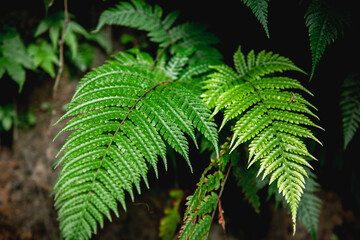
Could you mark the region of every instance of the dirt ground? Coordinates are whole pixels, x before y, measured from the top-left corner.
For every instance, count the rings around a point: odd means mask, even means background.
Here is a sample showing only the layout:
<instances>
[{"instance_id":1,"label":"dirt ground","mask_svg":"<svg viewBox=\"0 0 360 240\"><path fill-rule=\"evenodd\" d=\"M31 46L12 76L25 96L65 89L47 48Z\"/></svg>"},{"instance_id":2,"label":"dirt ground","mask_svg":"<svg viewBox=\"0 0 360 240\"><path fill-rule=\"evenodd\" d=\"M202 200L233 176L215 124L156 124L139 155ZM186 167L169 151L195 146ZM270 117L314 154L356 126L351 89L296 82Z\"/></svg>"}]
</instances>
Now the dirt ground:
<instances>
[{"instance_id":1,"label":"dirt ground","mask_svg":"<svg viewBox=\"0 0 360 240\"><path fill-rule=\"evenodd\" d=\"M58 170L54 171L51 166L55 161L54 157L65 139L66 133L54 142L52 140L56 133L63 127L63 122L51 128L52 123L63 113L62 106L70 100L75 89L77 81L62 80L59 90L57 99L54 106L57 111L54 115L50 109L44 108L44 103L51 103L52 81L46 81L39 83L37 87L28 94L26 101L33 104L31 107L34 111L36 116L36 125L27 130L21 129L14 129L14 138L12 146L0 148L0 240L31 239L59 239L59 232L51 192L51 187L57 176ZM135 203L129 203L128 213L121 212L119 219L115 219L113 223L107 224L94 239L158 239L158 233L159 221L163 215L164 207L168 205L168 189L158 192L146 191L140 196L136 198ZM320 196L323 202L318 235L318 240L355 239L360 239L360 222L351 211L343 209L341 197L331 192L321 192ZM291 239L305 240L312 239L303 227L299 224L296 236L292 237L291 219L286 210L271 210L269 227L266 233L263 233L264 239L274 240ZM215 222L210 235L210 239L243 239L229 235L225 237L220 227ZM226 209L224 214L226 219Z\"/></svg>"}]
</instances>

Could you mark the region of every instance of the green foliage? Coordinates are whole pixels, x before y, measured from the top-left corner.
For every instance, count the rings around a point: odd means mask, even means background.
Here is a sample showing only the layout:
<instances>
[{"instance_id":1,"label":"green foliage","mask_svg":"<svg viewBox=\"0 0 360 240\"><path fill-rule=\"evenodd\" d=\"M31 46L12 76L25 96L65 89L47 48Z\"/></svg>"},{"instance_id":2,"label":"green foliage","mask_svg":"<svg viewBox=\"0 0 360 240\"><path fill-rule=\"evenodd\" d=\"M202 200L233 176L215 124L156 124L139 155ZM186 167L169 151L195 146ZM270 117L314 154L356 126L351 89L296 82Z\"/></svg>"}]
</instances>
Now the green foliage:
<instances>
[{"instance_id":1,"label":"green foliage","mask_svg":"<svg viewBox=\"0 0 360 240\"><path fill-rule=\"evenodd\" d=\"M308 28L310 40L310 47L312 55L312 64L311 79L314 73L316 66L320 60L323 54L326 47L337 39L338 35L342 32L345 25L347 21L344 13L337 12L338 9L326 5L325 1L317 0L313 0L309 6L307 11L305 15L305 23Z\"/></svg>"},{"instance_id":2,"label":"green foliage","mask_svg":"<svg viewBox=\"0 0 360 240\"><path fill-rule=\"evenodd\" d=\"M125 210L125 191L133 198L133 184L139 192L141 177L149 188L147 180L148 164L151 165L157 175L158 155L162 158L166 167L165 144L170 146L185 158L191 168L188 152L188 144L185 134L189 135L196 143L194 129L198 130L217 147L217 134L215 122L209 121L210 112L198 96L199 86L193 84L189 81L176 81L173 77L177 68L172 67L177 55L166 63L154 61L149 54L135 51L120 53L115 59L87 74L81 81L65 115L60 120L72 116L60 134L66 131L75 130L67 140L60 152L66 150L55 166L64 162L64 166L54 186L55 194L55 206L59 210L60 228L66 239L80 239L89 238L92 232L97 232L97 222L103 227L103 214L111 220L110 209L118 216L117 200ZM180 64L185 66L185 61Z\"/></svg>"},{"instance_id":3,"label":"green foliage","mask_svg":"<svg viewBox=\"0 0 360 240\"><path fill-rule=\"evenodd\" d=\"M312 79L316 66L319 62L327 46L336 40L339 34L343 32L345 26L348 22L348 17L346 12L338 10L342 8L334 4L330 5L326 0L312 0L308 7L306 12L304 15L306 27L308 28L312 58L312 67L310 79ZM268 11L268 4L269 0L241 0L248 7L249 7L262 25L269 39L269 32L267 23Z\"/></svg>"},{"instance_id":4,"label":"green foliage","mask_svg":"<svg viewBox=\"0 0 360 240\"><path fill-rule=\"evenodd\" d=\"M270 38L268 27L268 4L269 0L242 0L243 3L252 10L253 14L255 15L258 20L262 25L268 38Z\"/></svg>"},{"instance_id":5,"label":"green foliage","mask_svg":"<svg viewBox=\"0 0 360 240\"><path fill-rule=\"evenodd\" d=\"M316 181L316 175L307 169L307 171L309 178L306 179L305 190L300 202L298 209L298 219L302 222L305 227L311 234L314 240L317 239L316 236L318 230L318 226L321 208L321 200L316 194L320 189L320 185Z\"/></svg>"},{"instance_id":6,"label":"green foliage","mask_svg":"<svg viewBox=\"0 0 360 240\"><path fill-rule=\"evenodd\" d=\"M348 145L351 141L358 130L360 122L360 81L359 74L354 74L348 76L344 81L342 88L342 92L340 104L343 119L342 120L343 124L344 144L344 149L346 149Z\"/></svg>"},{"instance_id":7,"label":"green foliage","mask_svg":"<svg viewBox=\"0 0 360 240\"><path fill-rule=\"evenodd\" d=\"M165 212L165 216L161 219L160 223L159 232L159 236L164 240L169 240L174 239L174 237L176 233L177 227L181 220L181 217L179 211L180 204L184 194L182 190L171 190L169 194L172 200L171 207L166 207L164 211Z\"/></svg>"},{"instance_id":8,"label":"green foliage","mask_svg":"<svg viewBox=\"0 0 360 240\"><path fill-rule=\"evenodd\" d=\"M216 48L215 48L210 45L218 43L217 37L205 31L205 27L198 24L190 23L186 23L173 26L176 21L178 16L178 12L172 12L164 17L162 8L157 5L153 7L139 0L132 0L131 3L126 2L122 2L115 7L105 11L101 14L98 25L94 32L99 31L103 25L120 25L129 27L148 32L148 36L152 42L158 43L160 47L165 47L172 46L172 53L176 53L180 49L194 49L196 53L191 56L189 62L193 64L199 63L204 64L210 63L213 64L220 63L221 55Z\"/></svg>"},{"instance_id":9,"label":"green foliage","mask_svg":"<svg viewBox=\"0 0 360 240\"><path fill-rule=\"evenodd\" d=\"M298 216L297 220L301 222L312 236L314 240L316 239L316 235L318 230L318 225L320 216L321 208L321 202L320 198L316 195L320 190L320 186L318 182L316 182L316 175L307 168L306 167L306 171L309 177L305 181L305 189L298 207ZM278 207L281 203L285 208L286 204L286 200L283 196L278 193L277 188L275 184L271 184L269 187L269 193L268 198L274 195L275 199L276 207Z\"/></svg>"},{"instance_id":10,"label":"green foliage","mask_svg":"<svg viewBox=\"0 0 360 240\"><path fill-rule=\"evenodd\" d=\"M19 86L19 92L21 92L26 78L26 69L33 69L34 67L32 58L27 54L26 46L20 36L16 29L5 25L3 30L6 32L3 34L1 30L0 39L0 77L1 79L6 72Z\"/></svg>"},{"instance_id":11,"label":"green foliage","mask_svg":"<svg viewBox=\"0 0 360 240\"><path fill-rule=\"evenodd\" d=\"M53 49L57 49L58 47L60 37L65 27L64 14L63 12L60 12L53 15L54 16L49 16L43 19L35 31L34 36L38 37L48 31L49 31L49 36ZM66 29L65 44L70 48L72 58L75 58L78 52L78 47L79 37L82 36L86 38L90 38L88 32L80 25L72 20L67 23ZM72 17L71 13L69 17Z\"/></svg>"},{"instance_id":12,"label":"green foliage","mask_svg":"<svg viewBox=\"0 0 360 240\"><path fill-rule=\"evenodd\" d=\"M225 108L224 117L220 129L230 120L235 118L236 122L233 129L234 133L230 145L230 152L235 150L240 144L249 141L249 166L260 161L260 167L258 175L263 174L263 179L269 175L270 183L277 181L278 190L285 198L290 207L293 218L294 231L295 233L297 208L305 185L305 178L307 174L303 166L311 167L304 157L314 158L308 151L301 138L309 138L319 142L306 126L320 127L313 123L306 115L315 116L308 107L315 108L299 94L295 92L300 90L309 93L298 81L289 77L276 76L275 73L290 70L303 72L288 59L272 53L263 51L256 55L252 50L246 57L241 51L240 47L234 55L235 71L227 65L223 65L212 67L217 71L209 75L204 88L206 92L202 95L206 103L211 107L215 107L213 116L221 110Z\"/></svg>"},{"instance_id":13,"label":"green foliage","mask_svg":"<svg viewBox=\"0 0 360 240\"><path fill-rule=\"evenodd\" d=\"M65 25L64 15L63 11L52 15L48 16L41 21L34 33L34 37L38 38L48 32L50 43L45 40L44 38L40 39L38 43L31 45L30 54L34 57L37 64L53 77L54 77L53 65L58 63L57 57L59 49L59 41L66 25L66 29L64 42L68 49L66 55L75 66L82 71L86 71L92 62L94 54L94 45L89 43L96 43L108 53L111 51L111 46L105 35L101 32L95 34L91 34L78 23L74 20L72 14L69 14L70 18L68 23Z\"/></svg>"},{"instance_id":14,"label":"green foliage","mask_svg":"<svg viewBox=\"0 0 360 240\"><path fill-rule=\"evenodd\" d=\"M9 131L15 126L23 129L27 129L36 123L36 117L33 111L34 110L30 110L25 113L21 113L19 114L15 111L14 106L10 104L5 104L7 105L0 106L0 132L3 131Z\"/></svg>"},{"instance_id":15,"label":"green foliage","mask_svg":"<svg viewBox=\"0 0 360 240\"><path fill-rule=\"evenodd\" d=\"M212 160L210 165L205 169L200 179L196 189L193 195L187 197L187 208L184 215L184 225L181 227L179 239L207 239L208 235L214 215L214 213L219 203L222 191L218 192L220 188L224 185L228 175L226 172L226 167L229 162L229 155L227 154L229 149L229 145L227 142L221 146L221 155L216 160Z\"/></svg>"},{"instance_id":16,"label":"green foliage","mask_svg":"<svg viewBox=\"0 0 360 240\"><path fill-rule=\"evenodd\" d=\"M260 198L258 194L258 191L265 187L266 181L263 181L257 177L258 167L247 168L246 164L241 164L240 161L241 158L239 156L231 158L232 162L233 170L232 169L233 174L237 180L237 184L241 189L245 197L252 206L255 212L259 214L260 212L260 207L261 203Z\"/></svg>"},{"instance_id":17,"label":"green foliage","mask_svg":"<svg viewBox=\"0 0 360 240\"><path fill-rule=\"evenodd\" d=\"M204 142L210 142L217 158L204 171L193 195L187 198L187 207L180 232L180 239L206 239L217 207L219 210L219 222L224 223L220 200L226 181L231 169L249 202L259 212L260 200L257 193L267 182L272 186L276 183L276 191L290 207L295 231L297 215L309 220L310 231L314 230L314 215L318 213L311 207L308 213L300 214L300 199L305 197L308 173L306 169L311 167L306 158L314 158L307 150L302 138L310 138L319 142L307 127L311 126L320 128L308 116L317 117L312 111L316 108L302 97L301 91L311 94L298 80L279 74L285 71L304 72L286 58L265 50L256 55L253 50L246 56L239 49L234 56L235 69L221 63L221 54L212 46L218 42L216 37L206 32L204 27L191 23L175 25L178 15L177 11L164 16L160 6L151 6L139 0L123 2L101 14L96 32L106 25L120 25L146 31L151 41L161 46L155 57L138 49L120 52L105 64L86 74L82 79L65 113L57 122L69 119L64 127L55 138L66 131L72 132L59 152L61 156L55 165L63 167L53 187L61 232L65 239L87 239L97 232L98 226L103 227L105 215L111 222L111 211L118 217L118 202L126 211L126 195L134 200L133 187L140 195L142 180L149 189L147 175L150 167L158 175L158 159L162 159L166 170L167 166L166 153L174 151L183 156L192 171L189 154L189 139L198 147L196 132L201 135L201 147L205 146ZM180 216L178 212L179 195L176 204L167 210L160 227L160 236L167 239L173 236ZM230 122L234 123L232 137L226 135L227 140L218 151L218 131L213 117L221 111L224 113L220 130ZM49 31L50 39L58 39L62 25L58 24L58 31L49 27L56 22L48 23L44 21L36 31L36 35ZM249 143L249 170L239 160L239 144ZM244 1L255 11L266 11L248 2ZM68 40L72 55L80 53ZM79 63L87 61L78 58ZM262 173L262 180L256 178ZM212 116L209 107L214 109Z\"/></svg>"},{"instance_id":18,"label":"green foliage","mask_svg":"<svg viewBox=\"0 0 360 240\"><path fill-rule=\"evenodd\" d=\"M57 75L55 73L54 64L59 65L58 57L55 52L51 45L46 41L42 39L39 39L37 43L30 44L28 48L28 52L29 54L33 59L35 67L40 67L53 78Z\"/></svg>"},{"instance_id":19,"label":"green foliage","mask_svg":"<svg viewBox=\"0 0 360 240\"><path fill-rule=\"evenodd\" d=\"M13 108L12 105L3 105L5 106L0 106L0 123L1 121L0 128L0 133L2 130L6 131L10 131L13 125L15 116L15 113Z\"/></svg>"}]
</instances>

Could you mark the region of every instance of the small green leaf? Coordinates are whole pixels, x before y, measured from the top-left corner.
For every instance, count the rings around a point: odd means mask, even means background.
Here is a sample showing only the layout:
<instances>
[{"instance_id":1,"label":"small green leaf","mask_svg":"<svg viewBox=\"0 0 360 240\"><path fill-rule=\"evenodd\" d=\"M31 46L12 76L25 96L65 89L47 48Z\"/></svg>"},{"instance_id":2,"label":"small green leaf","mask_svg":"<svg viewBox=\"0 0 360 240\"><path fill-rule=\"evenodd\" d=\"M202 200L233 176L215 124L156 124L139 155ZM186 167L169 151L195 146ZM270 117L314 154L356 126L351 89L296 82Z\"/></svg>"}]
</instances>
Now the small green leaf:
<instances>
[{"instance_id":1,"label":"small green leaf","mask_svg":"<svg viewBox=\"0 0 360 240\"><path fill-rule=\"evenodd\" d=\"M4 118L3 116L2 123L3 128L5 131L9 131L11 129L13 122L13 120L11 116L5 116Z\"/></svg>"},{"instance_id":2,"label":"small green leaf","mask_svg":"<svg viewBox=\"0 0 360 240\"><path fill-rule=\"evenodd\" d=\"M2 49L3 47L3 55L8 58L12 60L14 62L19 64L24 67L29 69L33 69L33 63L32 59L27 53L26 48L23 42L18 34L14 36L9 38L4 39Z\"/></svg>"},{"instance_id":3,"label":"small green leaf","mask_svg":"<svg viewBox=\"0 0 360 240\"><path fill-rule=\"evenodd\" d=\"M54 64L58 65L58 57L49 43L45 41L39 41L41 42L37 44L33 44L29 45L28 50L29 55L33 56L35 67L40 67L52 77L56 77L55 76Z\"/></svg>"}]
</instances>

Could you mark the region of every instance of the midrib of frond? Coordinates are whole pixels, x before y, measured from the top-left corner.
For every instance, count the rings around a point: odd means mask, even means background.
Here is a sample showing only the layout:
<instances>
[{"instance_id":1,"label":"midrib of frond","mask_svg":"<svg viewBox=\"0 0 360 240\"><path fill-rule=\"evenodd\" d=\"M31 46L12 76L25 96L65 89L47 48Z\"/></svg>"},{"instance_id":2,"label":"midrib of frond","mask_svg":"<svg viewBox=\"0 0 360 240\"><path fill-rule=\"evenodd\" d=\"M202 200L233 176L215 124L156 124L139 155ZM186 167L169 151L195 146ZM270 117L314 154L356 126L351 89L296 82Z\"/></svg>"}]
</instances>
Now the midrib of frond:
<instances>
[{"instance_id":1,"label":"midrib of frond","mask_svg":"<svg viewBox=\"0 0 360 240\"><path fill-rule=\"evenodd\" d=\"M190 101L189 101L185 98L179 94L175 91L174 92L173 88L169 87L165 85L165 87L174 95L172 96L177 96L178 98L183 100L187 102L189 106L190 105L191 105ZM207 127L208 129L206 122L205 122L203 117L200 114L200 112L194 110L193 113L194 114L195 114L198 120L202 122L201 123L202 125ZM215 144L214 145L215 150L217 157L219 154L219 149L216 143L217 141L217 139L214 139L211 134L207 137L210 137L211 139L211 143ZM197 140L193 138L195 144L197 148L198 146L196 141ZM188 161L189 166L192 172L192 167L190 163ZM190 133L189 135L191 136ZM210 140L209 138L208 140ZM209 132L209 129L208 130Z\"/></svg>"},{"instance_id":2,"label":"midrib of frond","mask_svg":"<svg viewBox=\"0 0 360 240\"><path fill-rule=\"evenodd\" d=\"M172 37L171 39L171 35L169 33L168 29L166 29L161 20L156 18L152 15L147 14L144 12L140 12L140 13L136 11L134 11L134 14L141 15L142 15L150 19L151 19L158 24L158 25L166 34L171 43L174 43Z\"/></svg>"},{"instance_id":3,"label":"midrib of frond","mask_svg":"<svg viewBox=\"0 0 360 240\"><path fill-rule=\"evenodd\" d=\"M282 143L283 142L281 137L278 135L278 131L276 127L273 123L274 123L273 119L271 118L271 114L269 110L269 108L266 104L263 97L262 97L260 92L254 84L250 81L243 78L241 79L245 81L245 82L249 82L251 86L252 86L259 97L264 109L265 109L266 116L267 116L270 123L268 124L271 126L273 134L276 138L279 144L280 144L280 148L282 149L282 153L283 152L285 148Z\"/></svg>"},{"instance_id":4,"label":"midrib of frond","mask_svg":"<svg viewBox=\"0 0 360 240\"><path fill-rule=\"evenodd\" d=\"M267 126L268 129L270 126L273 135L278 145L278 149L280 149L280 153L277 162L281 163L278 168L271 173L270 183L281 177L279 174L284 173L288 179L291 178L296 178L300 175L294 176L291 174L295 174L296 170L292 169L288 162L286 158L286 147L282 138L278 133L279 132L277 128L274 124L274 121L269 110L270 108L267 106L265 101L260 92L257 88L251 81L244 79L244 81L249 82L259 97L263 107L265 109L265 113L268 119L269 123ZM296 228L297 207L301 197L296 194L296 192L301 193L302 195L304 186L300 186L295 180L291 186L296 188L296 191L289 194L288 195L287 190L290 186L289 185L285 186L281 185L279 189L280 194L281 192L290 206L290 208L292 215L293 229L295 234ZM270 173L265 170L264 176ZM265 169L270 166L265 167ZM260 170L258 174L260 174Z\"/></svg>"},{"instance_id":5,"label":"midrib of frond","mask_svg":"<svg viewBox=\"0 0 360 240\"><path fill-rule=\"evenodd\" d=\"M327 13L324 17L324 19L321 25L322 26L319 32L319 35L316 40L316 45L314 47L315 51L314 52L313 61L316 65L323 51L321 46L323 46L323 45L320 40L323 39L324 39L324 34L326 38L326 26L328 19Z\"/></svg>"},{"instance_id":6,"label":"midrib of frond","mask_svg":"<svg viewBox=\"0 0 360 240\"><path fill-rule=\"evenodd\" d=\"M101 158L99 166L96 171L91 182L87 195L88 197L85 198L83 206L80 210L81 214L78 219L84 219L82 220L86 221L84 215L86 213L85 209L87 209L90 199L89 201L89 196L91 196L93 191L94 186L96 183L97 177L101 168L102 168L103 164L115 138L120 130L121 127L128 118L129 115L140 101L143 98L150 92L160 85L171 83L173 81L164 81L156 84L144 92L135 102L126 114L125 116L119 124L118 127L112 136L106 150ZM146 184L148 185L147 181Z\"/></svg>"}]
</instances>

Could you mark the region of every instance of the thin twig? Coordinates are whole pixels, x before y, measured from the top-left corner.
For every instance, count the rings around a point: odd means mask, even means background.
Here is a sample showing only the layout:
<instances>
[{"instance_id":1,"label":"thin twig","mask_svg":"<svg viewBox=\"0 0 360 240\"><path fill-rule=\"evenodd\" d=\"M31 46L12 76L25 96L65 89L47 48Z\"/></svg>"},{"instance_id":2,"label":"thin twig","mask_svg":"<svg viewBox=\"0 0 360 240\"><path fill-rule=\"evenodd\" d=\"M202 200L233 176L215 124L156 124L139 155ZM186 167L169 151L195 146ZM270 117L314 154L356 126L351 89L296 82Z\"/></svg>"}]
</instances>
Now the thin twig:
<instances>
[{"instance_id":1,"label":"thin twig","mask_svg":"<svg viewBox=\"0 0 360 240\"><path fill-rule=\"evenodd\" d=\"M216 206L218 206L218 204L222 195L225 185L225 184L227 180L232 166L230 165L227 171L225 178L222 183L221 186L221 188L217 199L217 203ZM212 214L212 216L210 222L211 224L213 220L215 215L216 209L215 209ZM205 239L209 239L208 238L210 232L210 228L209 231L208 231Z\"/></svg>"},{"instance_id":2,"label":"thin twig","mask_svg":"<svg viewBox=\"0 0 360 240\"><path fill-rule=\"evenodd\" d=\"M53 88L53 100L54 102L57 96L57 91L60 80L61 79L64 65L64 45L66 34L67 27L70 20L69 21L68 12L68 4L67 0L64 0L64 21L65 21L63 30L61 38L59 42L59 66L58 71L55 82Z\"/></svg>"},{"instance_id":3,"label":"thin twig","mask_svg":"<svg viewBox=\"0 0 360 240\"><path fill-rule=\"evenodd\" d=\"M150 71L151 73L154 68L156 64L160 57L171 44L172 43L168 43L159 53L156 57L156 58L153 63L150 69Z\"/></svg>"}]
</instances>

